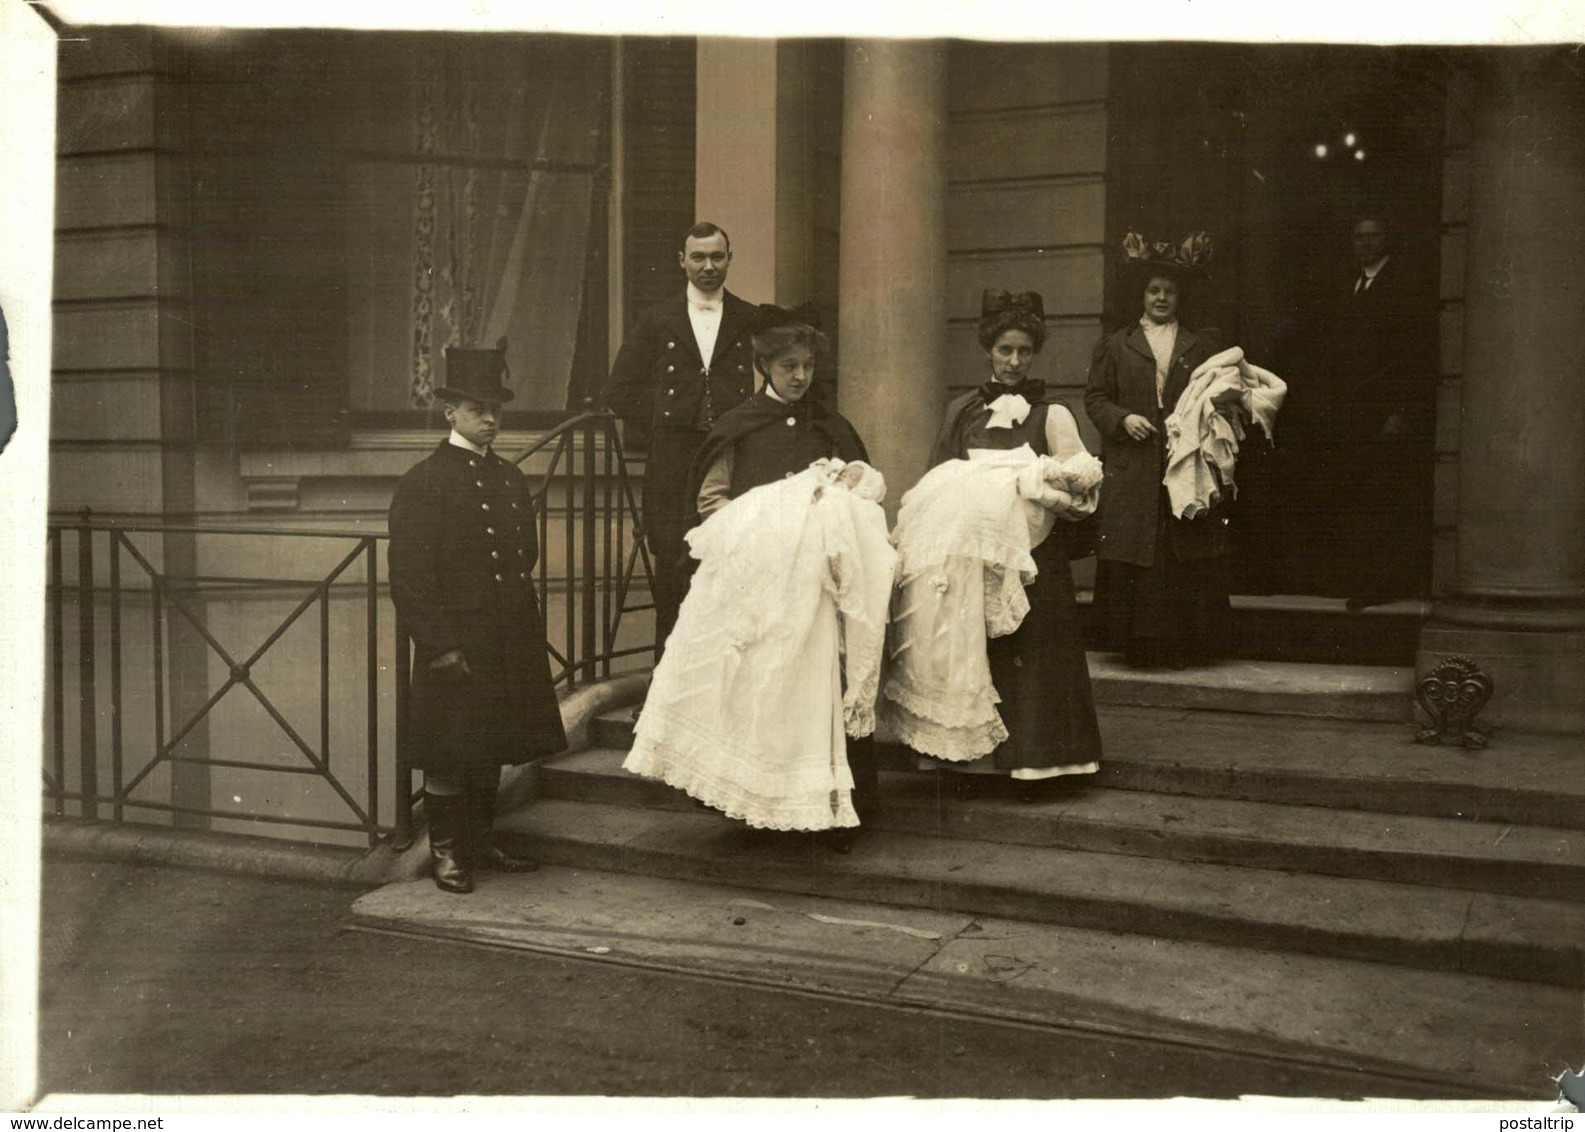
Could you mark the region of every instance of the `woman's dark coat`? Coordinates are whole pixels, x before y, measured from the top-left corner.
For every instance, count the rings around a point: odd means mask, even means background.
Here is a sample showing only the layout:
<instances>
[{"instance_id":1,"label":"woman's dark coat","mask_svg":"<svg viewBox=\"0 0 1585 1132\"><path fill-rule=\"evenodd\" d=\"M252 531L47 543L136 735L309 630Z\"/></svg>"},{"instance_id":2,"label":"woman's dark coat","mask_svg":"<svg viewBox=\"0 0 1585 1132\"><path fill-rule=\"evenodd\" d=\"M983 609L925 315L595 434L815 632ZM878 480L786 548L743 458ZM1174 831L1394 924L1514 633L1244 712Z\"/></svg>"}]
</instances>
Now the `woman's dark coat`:
<instances>
[{"instance_id":1,"label":"woman's dark coat","mask_svg":"<svg viewBox=\"0 0 1585 1132\"><path fill-rule=\"evenodd\" d=\"M1102 338L1093 353L1085 397L1086 413L1101 433L1105 478L1100 497L1097 558L1150 567L1156 556L1164 467L1165 417L1171 412L1194 370L1222 349L1216 329L1192 331L1180 325L1163 393L1164 410L1156 406L1155 359L1141 325L1135 325ZM1213 558L1231 553L1231 540L1224 508L1217 505L1195 519L1169 524L1173 547L1179 559ZM1158 431L1141 442L1129 437L1121 422L1132 413L1148 419Z\"/></svg>"},{"instance_id":2,"label":"woman's dark coat","mask_svg":"<svg viewBox=\"0 0 1585 1132\"><path fill-rule=\"evenodd\" d=\"M566 741L548 664L544 629L531 579L538 554L535 515L525 477L516 466L494 454L480 455L446 441L405 475L397 487L389 515L389 576L393 601L416 648L406 740L410 765L439 772L518 763L565 749ZM462 650L470 675L431 672L428 662L453 649Z\"/></svg>"}]
</instances>

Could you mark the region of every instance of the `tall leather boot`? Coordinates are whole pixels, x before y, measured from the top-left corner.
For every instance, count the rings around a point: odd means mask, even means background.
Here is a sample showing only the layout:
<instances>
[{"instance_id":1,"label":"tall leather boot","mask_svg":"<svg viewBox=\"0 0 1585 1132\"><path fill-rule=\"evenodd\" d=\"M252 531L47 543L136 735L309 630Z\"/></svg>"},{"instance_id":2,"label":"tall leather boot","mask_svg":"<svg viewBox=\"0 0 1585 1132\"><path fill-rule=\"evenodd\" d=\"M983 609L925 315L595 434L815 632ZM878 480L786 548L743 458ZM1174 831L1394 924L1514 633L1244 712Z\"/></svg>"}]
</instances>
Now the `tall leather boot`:
<instances>
[{"instance_id":1,"label":"tall leather boot","mask_svg":"<svg viewBox=\"0 0 1585 1132\"><path fill-rule=\"evenodd\" d=\"M469 831L467 862L475 868L510 873L525 873L537 871L539 865L534 861L513 856L503 851L493 843L493 835L497 790L492 788L470 790L467 796Z\"/></svg>"},{"instance_id":2,"label":"tall leather boot","mask_svg":"<svg viewBox=\"0 0 1585 1132\"><path fill-rule=\"evenodd\" d=\"M474 892L475 884L464 862L467 826L467 798L462 795L439 795L426 793L425 802L434 882L442 891L461 894Z\"/></svg>"}]
</instances>

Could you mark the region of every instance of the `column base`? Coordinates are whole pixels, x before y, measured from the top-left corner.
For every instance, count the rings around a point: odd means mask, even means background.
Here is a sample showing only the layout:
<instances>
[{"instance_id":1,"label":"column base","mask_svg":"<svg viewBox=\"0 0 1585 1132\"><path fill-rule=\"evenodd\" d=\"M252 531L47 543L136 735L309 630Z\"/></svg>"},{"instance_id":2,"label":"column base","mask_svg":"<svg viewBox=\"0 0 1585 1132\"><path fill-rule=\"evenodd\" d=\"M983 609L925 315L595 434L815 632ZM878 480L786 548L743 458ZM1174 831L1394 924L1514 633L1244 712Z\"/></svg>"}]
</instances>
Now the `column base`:
<instances>
[{"instance_id":1,"label":"column base","mask_svg":"<svg viewBox=\"0 0 1585 1132\"><path fill-rule=\"evenodd\" d=\"M1445 658L1454 655L1467 655L1491 677L1495 686L1492 697L1478 719L1496 729L1536 732L1585 734L1585 631L1541 631L1446 623L1435 614L1421 631L1416 667L1417 678L1425 676Z\"/></svg>"}]
</instances>

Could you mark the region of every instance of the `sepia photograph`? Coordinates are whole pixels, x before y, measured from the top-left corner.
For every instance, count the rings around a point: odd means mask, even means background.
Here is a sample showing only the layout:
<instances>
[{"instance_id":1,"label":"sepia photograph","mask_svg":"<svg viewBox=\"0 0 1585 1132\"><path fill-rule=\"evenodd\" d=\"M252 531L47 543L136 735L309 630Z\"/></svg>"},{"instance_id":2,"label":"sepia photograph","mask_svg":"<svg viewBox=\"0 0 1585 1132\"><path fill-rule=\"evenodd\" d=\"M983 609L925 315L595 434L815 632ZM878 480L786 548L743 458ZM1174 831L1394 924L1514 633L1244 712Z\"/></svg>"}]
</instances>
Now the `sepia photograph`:
<instances>
[{"instance_id":1,"label":"sepia photograph","mask_svg":"<svg viewBox=\"0 0 1585 1132\"><path fill-rule=\"evenodd\" d=\"M1585 1105L1585 188L1585 14L1550 5L1286 14L1183 0L1084 14L1009 2L769 12L659 4L574 12L537 5L194 5L178 0L0 0L0 515L5 855L0 1108L18 1112L269 1110L343 1097L420 1112L473 1097L529 1110L582 1097L649 1111L868 1102L860 1111L1006 1102L1183 1102L1572 1114Z\"/></svg>"}]
</instances>

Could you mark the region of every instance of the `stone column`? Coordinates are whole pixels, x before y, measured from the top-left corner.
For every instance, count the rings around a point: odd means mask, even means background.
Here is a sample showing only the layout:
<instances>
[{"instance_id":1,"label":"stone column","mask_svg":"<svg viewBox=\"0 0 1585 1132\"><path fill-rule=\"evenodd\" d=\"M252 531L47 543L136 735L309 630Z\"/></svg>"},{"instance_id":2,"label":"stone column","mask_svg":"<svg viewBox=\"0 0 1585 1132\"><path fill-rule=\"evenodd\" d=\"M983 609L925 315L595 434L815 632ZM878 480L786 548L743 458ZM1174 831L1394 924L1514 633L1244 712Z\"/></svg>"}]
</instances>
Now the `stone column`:
<instances>
[{"instance_id":1,"label":"stone column","mask_svg":"<svg viewBox=\"0 0 1585 1132\"><path fill-rule=\"evenodd\" d=\"M1497 690L1483 719L1518 730L1585 731L1585 496L1585 357L1578 345L1578 328L1585 324L1585 132L1585 69L1567 52L1549 49L1495 51L1477 65L1464 330L1456 579L1453 596L1437 605L1421 640L1421 672L1449 653L1467 653L1493 675Z\"/></svg>"},{"instance_id":2,"label":"stone column","mask_svg":"<svg viewBox=\"0 0 1585 1132\"><path fill-rule=\"evenodd\" d=\"M888 508L894 515L898 500L925 470L929 449L939 427L946 399L944 366L946 254L945 44L933 42L862 40L847 45L842 163L840 274L841 411L853 423L889 484Z\"/></svg>"}]
</instances>

